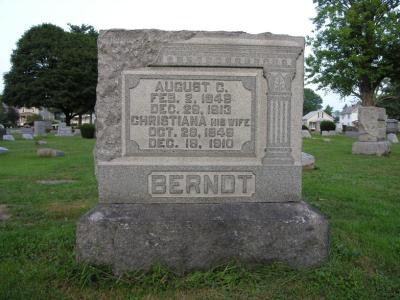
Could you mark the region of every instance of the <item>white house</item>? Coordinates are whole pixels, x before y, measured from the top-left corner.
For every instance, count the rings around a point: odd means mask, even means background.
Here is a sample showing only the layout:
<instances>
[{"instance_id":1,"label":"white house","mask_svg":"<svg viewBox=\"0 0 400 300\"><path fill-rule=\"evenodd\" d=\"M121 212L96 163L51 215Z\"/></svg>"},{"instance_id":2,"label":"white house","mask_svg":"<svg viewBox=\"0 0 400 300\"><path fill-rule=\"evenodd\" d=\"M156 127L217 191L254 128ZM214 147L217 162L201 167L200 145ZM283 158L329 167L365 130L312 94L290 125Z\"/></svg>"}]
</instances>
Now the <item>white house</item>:
<instances>
[{"instance_id":1,"label":"white house","mask_svg":"<svg viewBox=\"0 0 400 300\"><path fill-rule=\"evenodd\" d=\"M302 124L306 126L311 130L315 131L319 131L319 125L321 121L334 121L334 118L322 110L317 110L319 111L313 111L306 114L302 119Z\"/></svg>"},{"instance_id":2,"label":"white house","mask_svg":"<svg viewBox=\"0 0 400 300\"><path fill-rule=\"evenodd\" d=\"M341 126L345 125L346 126L356 126L358 122L358 109L360 106L360 104L358 103L350 106L349 106L346 104L343 108L342 112L340 113L339 122Z\"/></svg>"},{"instance_id":3,"label":"white house","mask_svg":"<svg viewBox=\"0 0 400 300\"><path fill-rule=\"evenodd\" d=\"M27 107L20 107L22 108L18 108L19 115L20 117L19 118L18 125L22 126L23 125L27 122L28 117L34 115L39 115L45 120L51 121L54 120L54 114L46 109L47 108L41 108L41 109L34 107L29 108Z\"/></svg>"}]
</instances>

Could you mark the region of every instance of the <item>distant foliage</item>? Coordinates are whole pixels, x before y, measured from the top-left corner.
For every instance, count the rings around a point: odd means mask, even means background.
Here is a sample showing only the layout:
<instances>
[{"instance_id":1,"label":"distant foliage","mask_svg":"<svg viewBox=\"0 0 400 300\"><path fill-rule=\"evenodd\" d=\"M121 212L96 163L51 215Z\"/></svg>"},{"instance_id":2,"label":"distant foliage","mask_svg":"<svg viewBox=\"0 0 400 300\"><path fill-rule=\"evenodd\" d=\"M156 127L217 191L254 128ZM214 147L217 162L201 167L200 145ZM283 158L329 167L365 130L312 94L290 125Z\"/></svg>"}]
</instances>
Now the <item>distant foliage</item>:
<instances>
[{"instance_id":1,"label":"distant foliage","mask_svg":"<svg viewBox=\"0 0 400 300\"><path fill-rule=\"evenodd\" d=\"M95 126L92 124L84 124L80 126L81 134L82 137L85 138L91 139L95 137Z\"/></svg>"},{"instance_id":2,"label":"distant foliage","mask_svg":"<svg viewBox=\"0 0 400 300\"><path fill-rule=\"evenodd\" d=\"M308 88L304 88L304 95L303 112L303 116L312 111L314 111L318 110L322 108L322 102L323 102L322 98L311 89Z\"/></svg>"},{"instance_id":3,"label":"distant foliage","mask_svg":"<svg viewBox=\"0 0 400 300\"><path fill-rule=\"evenodd\" d=\"M323 121L320 123L320 127L321 131L331 131L336 129L336 126L334 122L330 121Z\"/></svg>"},{"instance_id":4,"label":"distant foliage","mask_svg":"<svg viewBox=\"0 0 400 300\"><path fill-rule=\"evenodd\" d=\"M309 130L309 129L306 125L302 125L302 130Z\"/></svg>"},{"instance_id":5,"label":"distant foliage","mask_svg":"<svg viewBox=\"0 0 400 300\"><path fill-rule=\"evenodd\" d=\"M36 121L41 121L43 120L42 116L37 114L32 114L34 115L29 115L27 118L27 122L25 122L29 124L30 125L34 125L32 124Z\"/></svg>"}]
</instances>

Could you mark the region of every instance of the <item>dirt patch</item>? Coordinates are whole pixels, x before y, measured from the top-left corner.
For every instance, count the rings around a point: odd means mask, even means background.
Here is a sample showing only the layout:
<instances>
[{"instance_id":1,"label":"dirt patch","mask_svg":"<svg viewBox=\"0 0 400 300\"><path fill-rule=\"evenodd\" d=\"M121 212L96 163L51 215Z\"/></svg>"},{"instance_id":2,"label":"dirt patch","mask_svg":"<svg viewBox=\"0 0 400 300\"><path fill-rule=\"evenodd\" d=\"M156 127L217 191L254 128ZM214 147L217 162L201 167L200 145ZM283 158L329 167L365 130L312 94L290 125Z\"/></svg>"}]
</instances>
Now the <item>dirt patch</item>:
<instances>
[{"instance_id":1,"label":"dirt patch","mask_svg":"<svg viewBox=\"0 0 400 300\"><path fill-rule=\"evenodd\" d=\"M56 219L69 218L73 218L82 215L82 210L89 209L90 205L86 202L82 202L65 203L59 202L52 203L47 205L47 211L48 211L52 214L52 218Z\"/></svg>"},{"instance_id":2,"label":"dirt patch","mask_svg":"<svg viewBox=\"0 0 400 300\"><path fill-rule=\"evenodd\" d=\"M6 205L0 205L0 221L4 221L10 218L10 214L9 216L8 211Z\"/></svg>"},{"instance_id":3,"label":"dirt patch","mask_svg":"<svg viewBox=\"0 0 400 300\"><path fill-rule=\"evenodd\" d=\"M55 185L62 184L73 183L77 181L75 180L38 180L37 182L38 184L51 185Z\"/></svg>"}]
</instances>

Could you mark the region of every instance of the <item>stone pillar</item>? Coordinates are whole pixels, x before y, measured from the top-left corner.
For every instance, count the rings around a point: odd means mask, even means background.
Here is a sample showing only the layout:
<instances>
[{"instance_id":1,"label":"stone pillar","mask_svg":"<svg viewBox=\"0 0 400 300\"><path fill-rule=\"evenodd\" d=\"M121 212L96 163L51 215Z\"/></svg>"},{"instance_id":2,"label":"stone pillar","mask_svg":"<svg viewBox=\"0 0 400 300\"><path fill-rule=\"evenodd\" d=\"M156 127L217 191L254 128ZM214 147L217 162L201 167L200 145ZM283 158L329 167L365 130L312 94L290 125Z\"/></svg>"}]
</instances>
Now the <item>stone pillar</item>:
<instances>
[{"instance_id":1,"label":"stone pillar","mask_svg":"<svg viewBox=\"0 0 400 300\"><path fill-rule=\"evenodd\" d=\"M353 144L352 151L353 154L357 154L376 155L380 156L390 154L390 143L386 139L386 122L387 118L386 113L384 108L374 107L360 107L358 111L359 115L359 134L358 141Z\"/></svg>"}]
</instances>

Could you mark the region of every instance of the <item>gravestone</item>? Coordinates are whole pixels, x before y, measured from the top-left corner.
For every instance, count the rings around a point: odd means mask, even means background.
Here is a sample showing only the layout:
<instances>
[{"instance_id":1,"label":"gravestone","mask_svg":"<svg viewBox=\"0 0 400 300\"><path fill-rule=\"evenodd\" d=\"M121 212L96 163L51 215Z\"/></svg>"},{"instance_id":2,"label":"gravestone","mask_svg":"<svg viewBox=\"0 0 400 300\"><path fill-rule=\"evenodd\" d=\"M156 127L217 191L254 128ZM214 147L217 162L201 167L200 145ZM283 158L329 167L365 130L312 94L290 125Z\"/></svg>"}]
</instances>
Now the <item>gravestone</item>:
<instances>
[{"instance_id":1,"label":"gravestone","mask_svg":"<svg viewBox=\"0 0 400 300\"><path fill-rule=\"evenodd\" d=\"M48 125L48 122L44 121L35 121L34 124L34 135L37 136L41 136L46 135L46 129Z\"/></svg>"},{"instance_id":2,"label":"gravestone","mask_svg":"<svg viewBox=\"0 0 400 300\"><path fill-rule=\"evenodd\" d=\"M302 162L302 166L303 170L310 170L315 169L315 157L313 155L303 152L302 151L302 156L301 160Z\"/></svg>"},{"instance_id":3,"label":"gravestone","mask_svg":"<svg viewBox=\"0 0 400 300\"><path fill-rule=\"evenodd\" d=\"M4 147L0 147L0 154L7 153L9 150L8 149Z\"/></svg>"},{"instance_id":4,"label":"gravestone","mask_svg":"<svg viewBox=\"0 0 400 300\"><path fill-rule=\"evenodd\" d=\"M60 122L58 126L57 134L55 135L60 136L72 136L72 128L70 126L66 126L66 123L62 122Z\"/></svg>"},{"instance_id":5,"label":"gravestone","mask_svg":"<svg viewBox=\"0 0 400 300\"><path fill-rule=\"evenodd\" d=\"M99 204L80 219L77 230L77 259L89 263L111 265L116 273L129 270L148 269L157 262L176 270L207 269L235 259L247 264L280 261L299 267L315 265L322 262L328 255L328 227L326 219L301 200L301 123L303 99L304 38L265 33L256 35L234 32L167 32L155 30L109 30L100 32L98 41L99 73L96 109L96 175L98 182Z\"/></svg>"},{"instance_id":6,"label":"gravestone","mask_svg":"<svg viewBox=\"0 0 400 300\"><path fill-rule=\"evenodd\" d=\"M384 108L374 107L362 107L364 106L358 108L359 118L359 132L358 141L353 144L352 149L352 154L358 154L375 155L380 156L389 154L391 150L390 147L390 143L386 139L386 122L387 118L386 113Z\"/></svg>"},{"instance_id":7,"label":"gravestone","mask_svg":"<svg viewBox=\"0 0 400 300\"><path fill-rule=\"evenodd\" d=\"M21 135L26 134L28 134L33 135L34 131L33 132L33 128L29 127L22 127L20 130Z\"/></svg>"},{"instance_id":8,"label":"gravestone","mask_svg":"<svg viewBox=\"0 0 400 300\"><path fill-rule=\"evenodd\" d=\"M397 134L399 131L398 125L399 121L395 119L387 119L386 121L387 129L387 133L390 134L390 133Z\"/></svg>"},{"instance_id":9,"label":"gravestone","mask_svg":"<svg viewBox=\"0 0 400 300\"><path fill-rule=\"evenodd\" d=\"M387 136L388 141L393 144L399 143L399 141L396 135L397 134L391 133L390 132Z\"/></svg>"},{"instance_id":10,"label":"gravestone","mask_svg":"<svg viewBox=\"0 0 400 300\"><path fill-rule=\"evenodd\" d=\"M4 136L3 134L3 140L6 141L15 141L15 139L13 135L9 134L5 134Z\"/></svg>"},{"instance_id":11,"label":"gravestone","mask_svg":"<svg viewBox=\"0 0 400 300\"><path fill-rule=\"evenodd\" d=\"M24 133L23 135L22 133L22 138L26 140L32 140L33 139L33 135L31 134Z\"/></svg>"}]
</instances>

